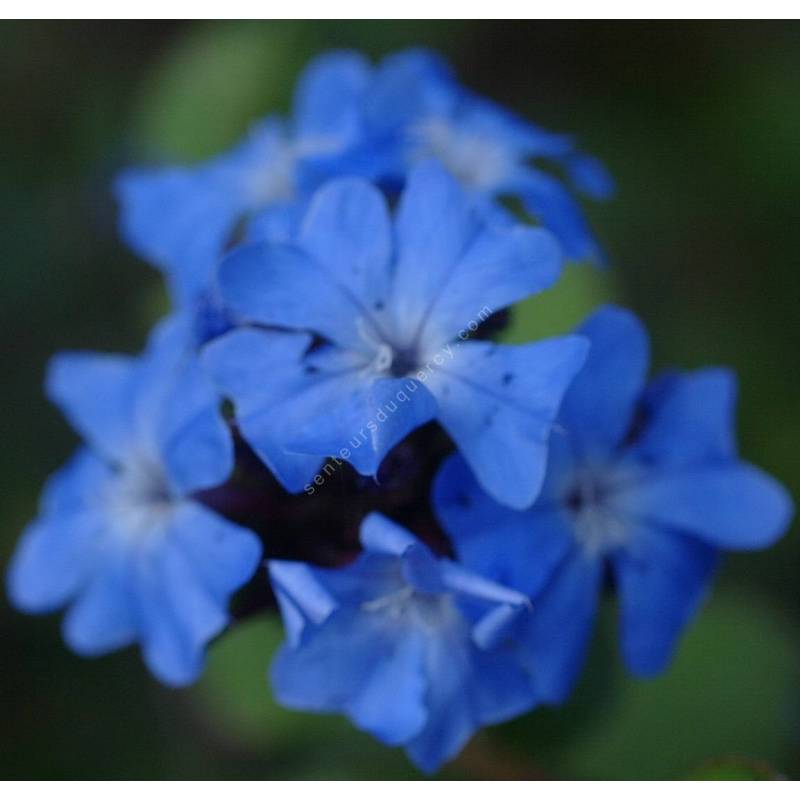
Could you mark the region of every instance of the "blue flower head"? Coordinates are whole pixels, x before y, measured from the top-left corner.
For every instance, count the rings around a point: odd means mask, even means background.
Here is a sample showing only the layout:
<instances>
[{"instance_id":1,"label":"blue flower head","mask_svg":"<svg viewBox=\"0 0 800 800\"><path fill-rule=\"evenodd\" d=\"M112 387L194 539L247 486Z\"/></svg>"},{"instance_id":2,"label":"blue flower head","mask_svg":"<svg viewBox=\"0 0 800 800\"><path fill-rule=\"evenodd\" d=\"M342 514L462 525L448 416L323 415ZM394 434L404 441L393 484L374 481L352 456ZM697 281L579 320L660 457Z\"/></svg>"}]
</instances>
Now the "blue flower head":
<instances>
[{"instance_id":1,"label":"blue flower head","mask_svg":"<svg viewBox=\"0 0 800 800\"><path fill-rule=\"evenodd\" d=\"M561 397L585 358L586 340L572 335L514 347L466 340L486 316L551 285L560 273L560 252L552 235L540 229L487 222L458 183L434 161L414 169L393 220L380 191L358 179L333 180L316 193L295 242L243 245L222 263L218 281L224 302L241 321L284 328L282 333L241 327L210 343L204 352L205 363L236 406L237 421L244 437L290 491L299 491L319 467L322 456L344 459L363 475L374 475L386 453L412 430L436 418L458 446L484 488L502 502L521 509L533 503L543 476L548 437Z\"/></svg>"},{"instance_id":2,"label":"blue flower head","mask_svg":"<svg viewBox=\"0 0 800 800\"><path fill-rule=\"evenodd\" d=\"M460 86L446 63L433 53L412 49L386 58L377 69L364 96L364 119L370 134L366 142L394 141L393 176L400 183L410 167L422 160L437 158L471 192L484 199L517 198L528 212L559 238L569 259L602 261L602 254L580 208L562 181L550 174L555 168L578 190L595 198L607 198L613 190L612 178L598 160L577 151L571 137L550 133Z\"/></svg>"},{"instance_id":3,"label":"blue flower head","mask_svg":"<svg viewBox=\"0 0 800 800\"><path fill-rule=\"evenodd\" d=\"M226 609L230 595L252 576L260 559L261 545L255 535L211 512L191 497L194 492L223 482L233 467L232 442L218 410L217 396L194 358L187 358L184 333L174 319L159 328L146 352L139 358L89 353L67 353L54 357L47 375L47 391L87 443L50 481L44 493L38 518L29 526L19 544L7 576L10 599L19 609L37 614L68 606L62 632L70 648L85 656L99 655L139 641L148 668L166 684L181 685L193 681L202 670L204 646L229 622Z\"/></svg>"},{"instance_id":4,"label":"blue flower head","mask_svg":"<svg viewBox=\"0 0 800 800\"><path fill-rule=\"evenodd\" d=\"M526 657L542 699L557 702L566 698L580 670L595 617L604 570L608 566L615 581L621 617L621 649L629 671L642 676L654 675L667 665L678 638L704 596L721 550L749 550L769 546L786 530L792 513L792 502L783 488L765 473L737 458L734 431L735 384L732 374L719 368L667 375L645 387L649 344L640 322L629 312L609 307L597 311L579 331L593 343L585 366L567 392L551 442L551 456L544 488L535 506L521 513L500 506L482 491L459 456L448 460L441 469L434 486L434 507L465 565L532 597L534 612L520 624L513 637Z\"/></svg>"},{"instance_id":5,"label":"blue flower head","mask_svg":"<svg viewBox=\"0 0 800 800\"><path fill-rule=\"evenodd\" d=\"M504 645L504 632L516 615L528 613L525 595L492 583L446 559L436 559L424 544L381 515L371 514L361 527L362 555L351 565L338 570L317 568L299 562L271 561L270 574L286 626L287 640L272 664L272 683L278 701L294 709L346 714L358 728L366 730L388 745L405 747L411 759L423 770L432 771L457 754L475 730L484 725L496 723L529 710L537 701L528 675Z\"/></svg>"},{"instance_id":6,"label":"blue flower head","mask_svg":"<svg viewBox=\"0 0 800 800\"><path fill-rule=\"evenodd\" d=\"M360 135L360 99L371 72L368 63L356 53L330 53L312 61L298 81L291 120L271 117L260 123L233 150L197 166L154 169L131 169L120 176L117 183L123 237L134 251L166 272L174 295L180 303L193 302L213 287L212 271L240 223L256 220L260 232L277 236L290 227L300 200L335 168L336 157L352 147Z\"/></svg>"}]
</instances>

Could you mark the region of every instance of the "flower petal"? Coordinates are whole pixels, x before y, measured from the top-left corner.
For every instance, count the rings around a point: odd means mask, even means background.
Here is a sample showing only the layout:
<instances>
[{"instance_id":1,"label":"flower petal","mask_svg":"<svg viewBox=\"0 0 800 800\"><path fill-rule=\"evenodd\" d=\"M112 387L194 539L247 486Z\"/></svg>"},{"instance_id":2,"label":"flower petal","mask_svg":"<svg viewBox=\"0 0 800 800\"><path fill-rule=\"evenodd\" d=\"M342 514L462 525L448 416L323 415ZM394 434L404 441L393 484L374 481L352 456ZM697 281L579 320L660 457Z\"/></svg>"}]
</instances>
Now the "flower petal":
<instances>
[{"instance_id":1,"label":"flower petal","mask_svg":"<svg viewBox=\"0 0 800 800\"><path fill-rule=\"evenodd\" d=\"M424 642L419 632L411 630L395 632L380 613L366 613L357 608L343 608L333 612L320 626L305 628L301 647L282 647L272 664L271 672L273 689L279 702L291 708L315 711L338 712L348 714L356 726L368 731L388 744L400 744L418 732L427 719L425 704L425 678L423 670Z\"/></svg>"},{"instance_id":2,"label":"flower petal","mask_svg":"<svg viewBox=\"0 0 800 800\"><path fill-rule=\"evenodd\" d=\"M431 420L436 415L436 402L426 388L417 381L409 378L382 378L365 380L350 373L320 384L305 396L309 399L323 392L327 402L318 397L313 403L317 413L307 416L305 424L286 442L286 448L293 451L340 458L349 462L362 475L374 476L386 454L412 431Z\"/></svg>"},{"instance_id":3,"label":"flower petal","mask_svg":"<svg viewBox=\"0 0 800 800\"><path fill-rule=\"evenodd\" d=\"M482 321L484 315L495 313L510 305L551 286L557 279L561 270L561 253L558 243L552 235L546 231L525 226L502 227L489 225L482 228L461 258L452 268L449 279L441 288L438 294L431 296L427 312L418 338L423 342L431 342L433 347L452 339L457 335L467 338L473 330L470 326Z\"/></svg>"},{"instance_id":4,"label":"flower petal","mask_svg":"<svg viewBox=\"0 0 800 800\"><path fill-rule=\"evenodd\" d=\"M426 384L439 403L438 419L456 443L484 490L498 501L513 508L522 509L531 505L537 497L544 478L548 438L563 395L586 357L587 343L582 337L567 336L520 346L504 346L483 342L470 342L453 346L451 359L433 371Z\"/></svg>"},{"instance_id":5,"label":"flower petal","mask_svg":"<svg viewBox=\"0 0 800 800\"><path fill-rule=\"evenodd\" d=\"M648 391L645 404L645 425L641 435L633 448L633 453L644 461L655 462L664 467L707 463L712 460L730 459L736 455L735 430L736 377L729 369L709 368L689 373L669 373L654 382Z\"/></svg>"},{"instance_id":6,"label":"flower petal","mask_svg":"<svg viewBox=\"0 0 800 800\"><path fill-rule=\"evenodd\" d=\"M220 398L198 360L193 354L181 366L175 377L170 395L167 399L158 430L159 447L168 476L175 488L185 494L222 484L233 470L234 458L232 437L220 411Z\"/></svg>"},{"instance_id":7,"label":"flower petal","mask_svg":"<svg viewBox=\"0 0 800 800\"><path fill-rule=\"evenodd\" d=\"M465 256L479 229L478 219L469 197L456 181L437 162L427 162L414 169L410 174L395 219L395 231L397 251L393 290L393 313L411 335L407 344L425 321L431 307L450 282L455 268ZM468 319L457 323L465 326Z\"/></svg>"},{"instance_id":8,"label":"flower petal","mask_svg":"<svg viewBox=\"0 0 800 800\"><path fill-rule=\"evenodd\" d=\"M628 669L639 677L654 676L666 667L672 655L677 639L696 611L704 596L718 559L716 548L669 530L641 526L629 546L611 558L619 596L621 620L621 649Z\"/></svg>"},{"instance_id":9,"label":"flower petal","mask_svg":"<svg viewBox=\"0 0 800 800\"><path fill-rule=\"evenodd\" d=\"M152 547L151 552L139 558L137 565L136 586L138 610L142 624L142 649L144 658L150 670L165 684L177 686L187 685L197 679L202 671L205 645L224 628L228 620L227 613L202 585L193 567L175 544L167 540Z\"/></svg>"},{"instance_id":10,"label":"flower petal","mask_svg":"<svg viewBox=\"0 0 800 800\"><path fill-rule=\"evenodd\" d=\"M287 452L283 442L308 412L308 401L304 402L298 397L316 381L305 372L301 360L312 339L306 334L282 333L241 328L231 331L206 346L201 355L204 366L224 394L234 402L237 422L245 439L288 491L297 492L314 475L321 461L320 457Z\"/></svg>"},{"instance_id":11,"label":"flower petal","mask_svg":"<svg viewBox=\"0 0 800 800\"><path fill-rule=\"evenodd\" d=\"M578 333L588 339L591 345L585 363L566 393L559 415L559 419L573 448L579 453L607 452L619 445L629 430L646 380L649 358L649 343L645 329L636 316L624 309L612 306L605 306L591 315L578 329Z\"/></svg>"},{"instance_id":12,"label":"flower petal","mask_svg":"<svg viewBox=\"0 0 800 800\"><path fill-rule=\"evenodd\" d=\"M523 617L516 642L527 659L537 691L543 700L550 703L562 703L572 690L583 665L596 615L602 575L602 562L575 549L562 562L542 591L533 599L534 613Z\"/></svg>"},{"instance_id":13,"label":"flower petal","mask_svg":"<svg viewBox=\"0 0 800 800\"><path fill-rule=\"evenodd\" d=\"M48 366L46 380L46 391L49 397L62 411L76 431L98 452L112 460L124 460L132 443L134 413L133 400L139 378L135 359L125 356L85 352L64 352L53 357Z\"/></svg>"},{"instance_id":14,"label":"flower petal","mask_svg":"<svg viewBox=\"0 0 800 800\"><path fill-rule=\"evenodd\" d=\"M283 169L285 133L281 122L273 117L260 123L229 152L193 168L168 168L125 171L117 180L116 191L121 207L121 234L135 252L167 273L173 293L180 303L190 302L199 294L209 289L214 269L240 217L260 206L259 183L269 184L272 168Z\"/></svg>"},{"instance_id":15,"label":"flower petal","mask_svg":"<svg viewBox=\"0 0 800 800\"><path fill-rule=\"evenodd\" d=\"M318 579L318 572L307 563L273 560L268 563L268 573L281 613L288 643L292 647L298 646L307 623L319 625L336 609L337 603Z\"/></svg>"},{"instance_id":16,"label":"flower petal","mask_svg":"<svg viewBox=\"0 0 800 800\"><path fill-rule=\"evenodd\" d=\"M245 321L313 331L340 345L363 349L367 346L361 332L369 314L360 304L349 288L299 248L285 244L262 242L240 246L224 259L219 269L219 283L221 295L233 312Z\"/></svg>"},{"instance_id":17,"label":"flower petal","mask_svg":"<svg viewBox=\"0 0 800 800\"><path fill-rule=\"evenodd\" d=\"M746 550L768 547L784 534L794 513L791 498L780 484L764 472L749 464L733 462L705 467L688 468L682 472L648 474L634 484L616 493L613 501L628 514L696 536L708 543L725 549Z\"/></svg>"},{"instance_id":18,"label":"flower petal","mask_svg":"<svg viewBox=\"0 0 800 800\"><path fill-rule=\"evenodd\" d=\"M90 511L83 511L79 513L50 515L38 519L28 526L18 544L7 575L7 588L10 600L18 608L29 613L41 613L55 610L73 598L91 577L109 522L100 514Z\"/></svg>"},{"instance_id":19,"label":"flower petal","mask_svg":"<svg viewBox=\"0 0 800 800\"><path fill-rule=\"evenodd\" d=\"M322 265L338 284L346 288L370 315L376 315L386 306L388 298L389 262L392 252L392 236L389 214L384 197L376 188L361 180L349 178L330 182L315 194L302 225L299 244L318 264Z\"/></svg>"},{"instance_id":20,"label":"flower petal","mask_svg":"<svg viewBox=\"0 0 800 800\"><path fill-rule=\"evenodd\" d=\"M353 139L359 131L361 121L360 102L369 80L371 72L370 63L360 54L353 51L334 51L319 56L310 62L298 79L293 102L293 115L296 133L301 140L345 143Z\"/></svg>"},{"instance_id":21,"label":"flower petal","mask_svg":"<svg viewBox=\"0 0 800 800\"><path fill-rule=\"evenodd\" d=\"M131 575L130 552L120 548L103 556L105 561L98 569L65 616L62 627L64 639L72 650L83 656L99 656L130 645L138 639L140 622L137 615Z\"/></svg>"},{"instance_id":22,"label":"flower petal","mask_svg":"<svg viewBox=\"0 0 800 800\"><path fill-rule=\"evenodd\" d=\"M248 582L255 572L261 560L262 550L261 542L253 532L222 517L196 502L188 501L180 504L174 513L169 533L175 543L181 550L205 588L220 604L226 605L234 592Z\"/></svg>"},{"instance_id":23,"label":"flower petal","mask_svg":"<svg viewBox=\"0 0 800 800\"><path fill-rule=\"evenodd\" d=\"M448 534L464 566L505 586L512 587L530 597L537 593L572 547L572 531L566 515L557 507L538 508L538 504L524 512L515 511L492 500L479 486L468 466L459 454L447 459L436 476L433 491L433 504L438 520Z\"/></svg>"},{"instance_id":24,"label":"flower petal","mask_svg":"<svg viewBox=\"0 0 800 800\"><path fill-rule=\"evenodd\" d=\"M591 230L579 205L564 186L556 179L540 171L528 169L516 176L507 189L513 193L518 193L527 211L556 236L563 247L566 255L569 259L579 261L586 260L600 263L604 263L604 256Z\"/></svg>"}]
</instances>

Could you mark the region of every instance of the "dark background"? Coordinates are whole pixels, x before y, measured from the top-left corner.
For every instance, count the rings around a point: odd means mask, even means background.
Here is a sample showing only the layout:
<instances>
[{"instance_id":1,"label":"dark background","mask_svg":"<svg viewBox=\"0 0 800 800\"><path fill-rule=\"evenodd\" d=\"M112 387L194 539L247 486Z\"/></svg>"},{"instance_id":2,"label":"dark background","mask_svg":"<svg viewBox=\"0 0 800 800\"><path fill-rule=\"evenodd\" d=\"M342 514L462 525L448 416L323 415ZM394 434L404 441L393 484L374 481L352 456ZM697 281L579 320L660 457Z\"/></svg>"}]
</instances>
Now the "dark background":
<instances>
[{"instance_id":1,"label":"dark background","mask_svg":"<svg viewBox=\"0 0 800 800\"><path fill-rule=\"evenodd\" d=\"M589 209L614 268L605 274L573 266L557 289L525 305L515 316L510 338L567 329L605 298L628 304L643 316L653 335L655 367L728 363L741 375L740 432L742 454L781 478L797 498L800 488L800 334L800 25L788 23L288 23L5 23L0 26L0 197L2 434L0 560L4 568L23 524L34 515L41 481L68 456L76 438L41 394L42 367L52 351L72 347L136 351L165 302L158 274L127 253L117 237L109 182L119 166L142 159L203 157L233 143L253 117L286 109L295 75L309 57L327 48L354 46L374 56L416 43L435 47L451 59L465 82L547 127L577 133L586 149L604 158L619 182L615 201ZM769 552L728 557L712 598L689 632L670 671L657 681L639 682L624 676L614 649L615 622L607 610L581 687L564 709L540 712L477 737L461 759L443 773L447 777L669 778L690 775L800 775L800 642L798 572L800 547L796 530ZM293 714L273 707L265 680L267 662L281 634L274 620L252 620L212 648L206 674L196 687L169 691L148 677L134 650L90 662L71 655L60 643L57 618L29 618L13 611L0 599L0 777L213 778L414 777L402 753L385 749L341 720Z\"/></svg>"}]
</instances>

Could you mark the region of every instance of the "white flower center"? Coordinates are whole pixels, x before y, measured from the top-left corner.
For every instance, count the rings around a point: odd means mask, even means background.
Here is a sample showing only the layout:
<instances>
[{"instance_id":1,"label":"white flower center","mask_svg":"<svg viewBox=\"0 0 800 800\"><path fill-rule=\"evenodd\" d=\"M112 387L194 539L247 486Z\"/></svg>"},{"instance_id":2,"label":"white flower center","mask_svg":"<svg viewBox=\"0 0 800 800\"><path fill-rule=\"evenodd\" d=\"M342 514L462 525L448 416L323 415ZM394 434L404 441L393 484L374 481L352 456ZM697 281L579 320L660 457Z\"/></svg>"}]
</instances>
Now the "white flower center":
<instances>
[{"instance_id":1,"label":"white flower center","mask_svg":"<svg viewBox=\"0 0 800 800\"><path fill-rule=\"evenodd\" d=\"M375 331L375 326L362 317L357 320L357 325L360 337L368 346L372 354L371 359L366 366L366 371L371 374L399 378L409 376L417 370L419 362L418 355L414 347L403 348L385 340L382 335Z\"/></svg>"},{"instance_id":2,"label":"white flower center","mask_svg":"<svg viewBox=\"0 0 800 800\"><path fill-rule=\"evenodd\" d=\"M270 153L264 164L249 177L251 201L257 207L265 206L275 202L292 200L295 195L295 173L297 158L296 152L290 141L286 140L279 146L274 148Z\"/></svg>"},{"instance_id":3,"label":"white flower center","mask_svg":"<svg viewBox=\"0 0 800 800\"><path fill-rule=\"evenodd\" d=\"M294 200L297 192L296 181L297 164L303 159L331 155L341 149L342 145L338 140L326 138L315 138L295 139L284 135L278 142L271 142L262 165L254 171L249 180L250 199L253 205L257 207L267 206L272 203Z\"/></svg>"},{"instance_id":4,"label":"white flower center","mask_svg":"<svg viewBox=\"0 0 800 800\"><path fill-rule=\"evenodd\" d=\"M613 472L594 466L581 469L572 479L566 488L565 503L573 518L575 538L590 556L600 556L624 545L628 537L629 525L624 517L615 506L612 499L615 481Z\"/></svg>"},{"instance_id":5,"label":"white flower center","mask_svg":"<svg viewBox=\"0 0 800 800\"><path fill-rule=\"evenodd\" d=\"M432 157L437 159L464 185L470 188L488 190L495 189L512 168L512 159L507 149L491 138L471 132L460 130L449 122L438 118L430 118L419 123L412 133L417 147L412 154L413 160L421 160Z\"/></svg>"},{"instance_id":6,"label":"white flower center","mask_svg":"<svg viewBox=\"0 0 800 800\"><path fill-rule=\"evenodd\" d=\"M444 594L429 594L418 591L412 586L406 585L394 591L361 604L364 612L381 614L387 624L408 623L421 627L436 630L458 621L459 615L451 596Z\"/></svg>"},{"instance_id":7,"label":"white flower center","mask_svg":"<svg viewBox=\"0 0 800 800\"><path fill-rule=\"evenodd\" d=\"M139 539L163 532L169 521L175 506L176 499L168 484L162 467L155 462L145 458L139 458L121 468L109 485L107 491L107 503L120 531L130 538Z\"/></svg>"}]
</instances>

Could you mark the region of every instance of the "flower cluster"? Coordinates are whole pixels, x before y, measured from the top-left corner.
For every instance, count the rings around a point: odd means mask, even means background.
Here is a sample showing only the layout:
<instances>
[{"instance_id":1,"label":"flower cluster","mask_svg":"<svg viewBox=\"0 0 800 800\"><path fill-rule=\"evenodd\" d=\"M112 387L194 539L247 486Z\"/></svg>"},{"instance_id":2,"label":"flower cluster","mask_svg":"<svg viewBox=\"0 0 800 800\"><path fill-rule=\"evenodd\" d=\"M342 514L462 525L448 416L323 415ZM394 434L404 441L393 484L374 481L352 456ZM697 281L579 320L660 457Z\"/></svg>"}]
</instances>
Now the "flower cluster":
<instances>
[{"instance_id":1,"label":"flower cluster","mask_svg":"<svg viewBox=\"0 0 800 800\"><path fill-rule=\"evenodd\" d=\"M123 238L136 252L165 273L174 307L138 357L85 353L58 354L48 369L46 389L86 444L47 484L39 515L23 535L7 576L9 596L19 609L37 613L65 607L64 639L79 654L97 655L138 642L149 670L175 687L199 678L207 644L240 615L278 606L287 636L272 665L272 691L288 708L341 713L430 772L457 754L476 729L567 698L579 675L602 590L612 590L620 604L622 656L633 675L648 676L663 670L708 588L721 551L765 548L785 532L793 503L779 483L737 456L734 431L735 379L724 368L664 375L648 383L648 339L635 315L617 307L600 308L573 334L518 346L494 341L508 307L555 284L565 258L600 263L603 256L571 190L604 199L613 187L601 163L577 150L572 138L538 128L464 88L436 55L410 50L373 65L356 53L329 53L311 63L298 81L291 118L268 117L232 150L196 167L131 169L117 180ZM336 498L324 485L338 471Z\"/></svg>"}]
</instances>

